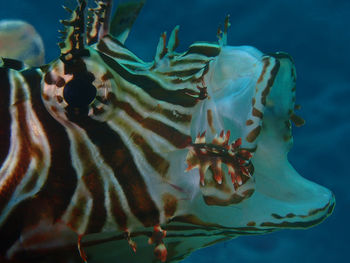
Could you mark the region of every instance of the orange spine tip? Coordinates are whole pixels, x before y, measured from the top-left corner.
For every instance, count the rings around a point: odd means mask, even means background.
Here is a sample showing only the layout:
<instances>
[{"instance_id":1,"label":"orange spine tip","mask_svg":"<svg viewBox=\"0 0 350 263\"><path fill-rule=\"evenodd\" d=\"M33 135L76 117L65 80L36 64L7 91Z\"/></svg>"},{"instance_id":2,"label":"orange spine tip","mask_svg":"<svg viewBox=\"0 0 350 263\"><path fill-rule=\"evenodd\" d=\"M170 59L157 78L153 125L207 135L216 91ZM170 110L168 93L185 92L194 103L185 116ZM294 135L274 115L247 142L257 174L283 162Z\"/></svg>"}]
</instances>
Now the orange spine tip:
<instances>
[{"instance_id":1,"label":"orange spine tip","mask_svg":"<svg viewBox=\"0 0 350 263\"><path fill-rule=\"evenodd\" d=\"M79 235L78 238L78 248L80 256L84 262L85 263L87 263L87 257L82 247L82 244L81 243L83 235Z\"/></svg>"}]
</instances>

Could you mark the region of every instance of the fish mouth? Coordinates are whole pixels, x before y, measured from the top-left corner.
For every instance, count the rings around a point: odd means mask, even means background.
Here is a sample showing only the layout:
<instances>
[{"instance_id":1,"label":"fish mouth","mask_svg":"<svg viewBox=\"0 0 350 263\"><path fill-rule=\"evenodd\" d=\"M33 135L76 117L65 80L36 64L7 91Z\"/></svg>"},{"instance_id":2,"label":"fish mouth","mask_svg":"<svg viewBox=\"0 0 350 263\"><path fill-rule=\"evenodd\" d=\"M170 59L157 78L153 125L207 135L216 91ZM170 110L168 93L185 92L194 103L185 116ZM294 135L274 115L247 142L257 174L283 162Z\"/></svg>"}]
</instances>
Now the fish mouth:
<instances>
[{"instance_id":1,"label":"fish mouth","mask_svg":"<svg viewBox=\"0 0 350 263\"><path fill-rule=\"evenodd\" d=\"M207 222L201 220L197 217L192 215L179 216L172 219L170 223L167 227L170 236L172 230L174 231L173 235L180 231L199 231L212 232L213 235L225 235L229 236L262 234L276 231L282 228L305 229L317 225L324 221L327 217L331 215L335 207L335 198L334 193L330 192L331 195L328 203L322 207L309 210L309 212L305 214L300 214L288 213L284 215L280 215L276 213L270 214L275 221L268 221L257 224L253 221L248 222L245 226L232 227L230 226Z\"/></svg>"},{"instance_id":2,"label":"fish mouth","mask_svg":"<svg viewBox=\"0 0 350 263\"><path fill-rule=\"evenodd\" d=\"M323 207L316 209L311 209L307 215L296 215L292 213L289 213L284 216L283 216L276 214L272 214L272 216L282 221L279 223L265 222L261 224L262 227L266 227L287 228L308 228L319 224L324 221L327 217L331 215L335 207L335 197L333 193L330 201ZM319 215L320 214L322 215L321 216L315 219L313 219L309 221L297 221L293 222L289 221L285 221L286 219L295 218L303 218L311 217Z\"/></svg>"}]
</instances>

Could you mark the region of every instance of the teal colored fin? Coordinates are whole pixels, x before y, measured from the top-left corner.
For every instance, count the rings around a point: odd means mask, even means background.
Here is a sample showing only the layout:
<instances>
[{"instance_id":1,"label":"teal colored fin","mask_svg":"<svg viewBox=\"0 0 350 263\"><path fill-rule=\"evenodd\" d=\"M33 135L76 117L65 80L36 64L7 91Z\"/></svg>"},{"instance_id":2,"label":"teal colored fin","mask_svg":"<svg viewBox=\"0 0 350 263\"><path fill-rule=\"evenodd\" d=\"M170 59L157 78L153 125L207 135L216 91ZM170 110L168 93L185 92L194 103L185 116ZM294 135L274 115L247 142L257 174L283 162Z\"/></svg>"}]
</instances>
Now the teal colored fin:
<instances>
[{"instance_id":1,"label":"teal colored fin","mask_svg":"<svg viewBox=\"0 0 350 263\"><path fill-rule=\"evenodd\" d=\"M142 0L138 1L131 1L119 5L112 19L110 26L110 34L119 40L121 43L125 43L131 28L135 21L144 4L145 4L145 0Z\"/></svg>"}]
</instances>

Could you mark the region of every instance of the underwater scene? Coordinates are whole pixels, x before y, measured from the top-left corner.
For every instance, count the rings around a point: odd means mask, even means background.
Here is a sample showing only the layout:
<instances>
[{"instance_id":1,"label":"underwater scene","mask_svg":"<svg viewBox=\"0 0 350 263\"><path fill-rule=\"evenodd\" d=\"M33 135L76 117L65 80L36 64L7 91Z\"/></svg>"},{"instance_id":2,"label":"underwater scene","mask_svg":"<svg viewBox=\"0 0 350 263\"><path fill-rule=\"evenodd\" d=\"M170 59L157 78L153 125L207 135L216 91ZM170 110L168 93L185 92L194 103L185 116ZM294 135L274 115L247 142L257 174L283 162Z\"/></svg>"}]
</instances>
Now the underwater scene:
<instances>
[{"instance_id":1,"label":"underwater scene","mask_svg":"<svg viewBox=\"0 0 350 263\"><path fill-rule=\"evenodd\" d=\"M88 0L0 0L0 263L55 262L123 263L180 262L184 263L239 262L327 263L348 261L347 251L350 247L350 231L347 226L350 219L350 173L347 167L350 147L350 1L272 0Z\"/></svg>"}]
</instances>

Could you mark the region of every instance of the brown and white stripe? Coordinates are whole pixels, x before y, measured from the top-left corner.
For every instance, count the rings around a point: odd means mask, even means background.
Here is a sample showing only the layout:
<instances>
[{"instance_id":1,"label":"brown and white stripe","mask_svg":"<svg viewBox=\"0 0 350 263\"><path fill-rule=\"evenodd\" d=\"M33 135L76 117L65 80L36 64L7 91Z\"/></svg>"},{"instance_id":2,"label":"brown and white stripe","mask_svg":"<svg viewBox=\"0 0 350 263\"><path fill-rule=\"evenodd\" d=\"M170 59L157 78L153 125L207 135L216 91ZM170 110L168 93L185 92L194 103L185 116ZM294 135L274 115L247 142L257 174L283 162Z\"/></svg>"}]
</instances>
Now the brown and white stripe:
<instances>
[{"instance_id":1,"label":"brown and white stripe","mask_svg":"<svg viewBox=\"0 0 350 263\"><path fill-rule=\"evenodd\" d=\"M106 37L104 46L102 40L97 46L98 52L90 48L88 57L82 59L83 67L94 75L96 83L104 84L109 83L112 87L106 98L111 116L103 120L97 116L69 116L61 106L65 103L61 97L45 91L63 89L62 85L73 78L65 75L66 66L60 61L42 69L26 69L19 71L5 67L1 68L2 87L1 92L1 112L2 119L0 156L2 161L0 182L1 208L0 228L28 208L43 206L47 209L46 214L33 217L33 222L27 223L24 219L18 227L24 227L28 224L35 225L44 217L64 222L79 234L97 233L110 228L116 228L124 231L135 225L152 226L162 223L169 214L169 209L160 196L156 196L150 186L149 172L162 180L166 180L170 162L165 152L187 147L192 141L189 127L193 111L200 100L198 88L188 85L169 86L168 76L178 76L178 68L173 73L147 69L148 65L137 58L115 40ZM191 70L192 60L203 61L200 75L213 57L212 46L201 45L176 58L177 62L188 71L189 76L197 73L197 69ZM91 61L100 62L100 67L96 69ZM140 66L138 71L128 65L132 64ZM163 74L165 79L159 79L159 74Z\"/></svg>"}]
</instances>

